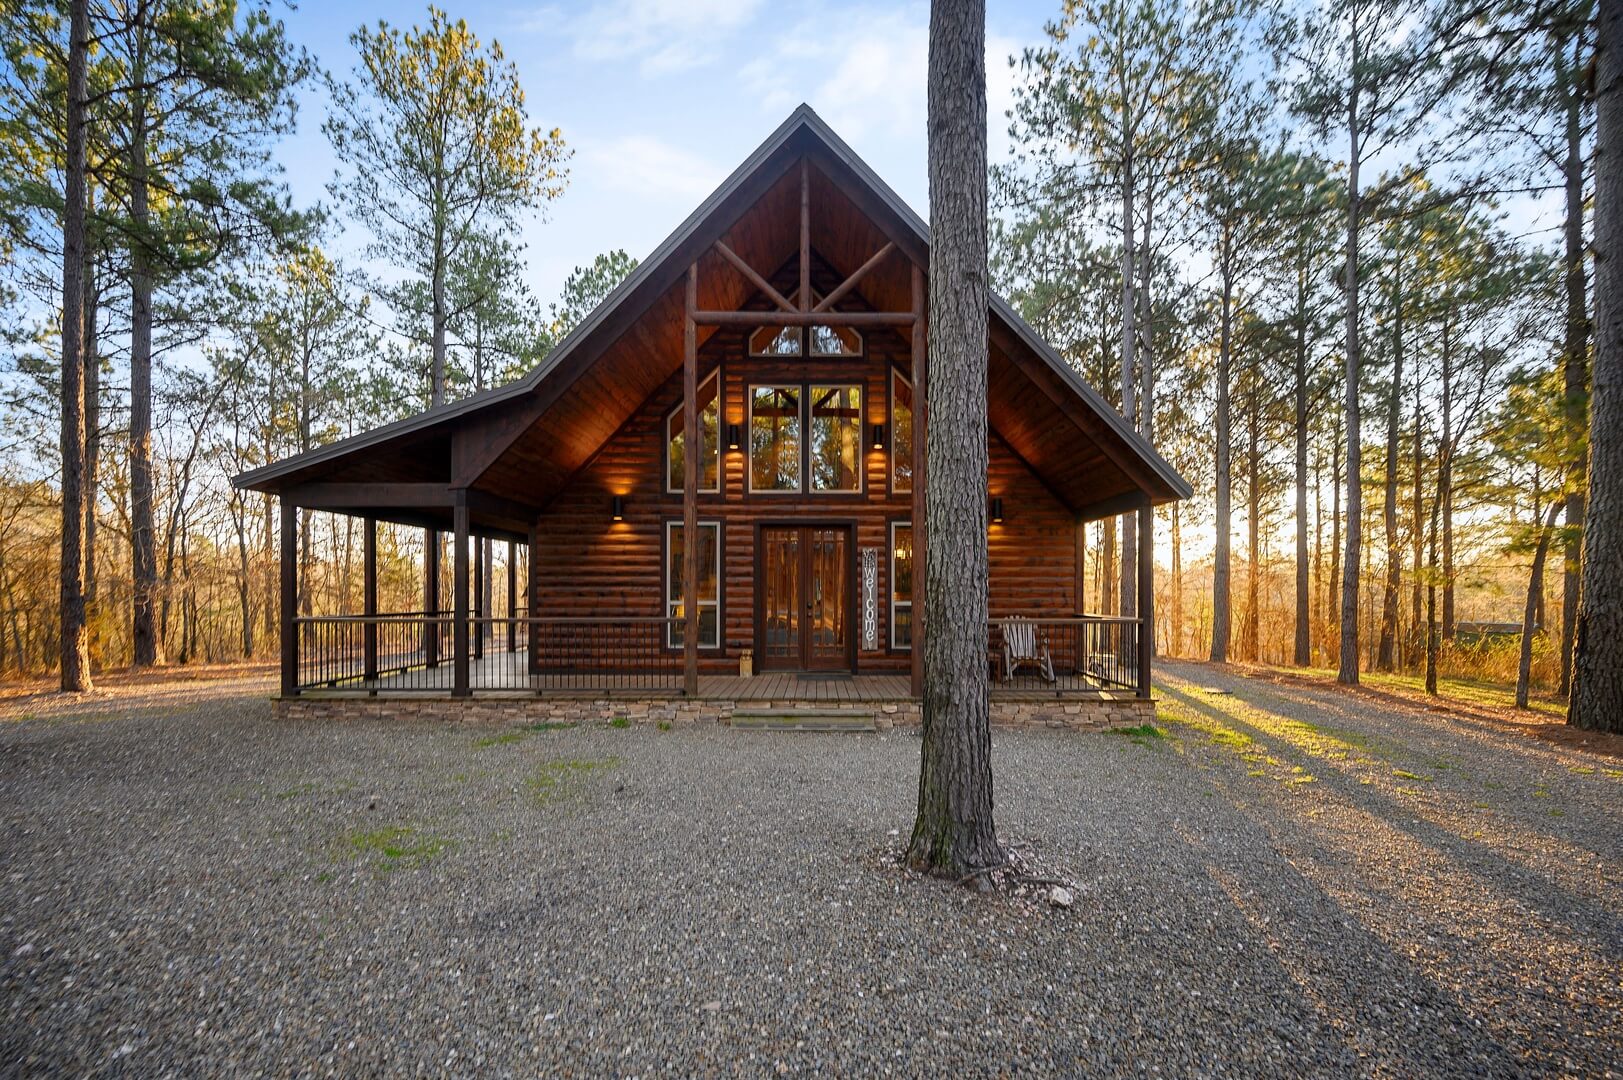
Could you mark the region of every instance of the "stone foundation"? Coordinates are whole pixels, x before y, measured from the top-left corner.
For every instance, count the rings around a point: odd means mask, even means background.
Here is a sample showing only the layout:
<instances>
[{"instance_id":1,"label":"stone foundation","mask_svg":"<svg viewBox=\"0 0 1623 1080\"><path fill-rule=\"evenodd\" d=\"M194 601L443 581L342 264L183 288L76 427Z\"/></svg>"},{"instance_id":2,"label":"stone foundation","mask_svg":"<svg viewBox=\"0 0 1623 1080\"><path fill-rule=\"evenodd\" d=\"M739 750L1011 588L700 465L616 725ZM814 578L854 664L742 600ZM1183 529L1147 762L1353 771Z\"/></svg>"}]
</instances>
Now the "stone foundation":
<instances>
[{"instance_id":1,"label":"stone foundation","mask_svg":"<svg viewBox=\"0 0 1623 1080\"><path fill-rule=\"evenodd\" d=\"M497 724L558 722L604 725L620 717L641 725L664 723L675 726L706 723L727 724L739 703L731 700L639 699L592 699L516 697L479 697L458 699L438 697L364 697L312 696L275 700L274 713L279 719L316 721L367 720L418 720ZM1154 722L1155 702L1136 698L1067 700L1059 699L994 699L991 703L991 721L996 728L1094 730ZM879 731L917 728L921 722L920 705L915 701L842 703L838 707L845 712L872 709ZM820 711L834 707L830 702L749 700L742 705L748 712L764 709Z\"/></svg>"}]
</instances>

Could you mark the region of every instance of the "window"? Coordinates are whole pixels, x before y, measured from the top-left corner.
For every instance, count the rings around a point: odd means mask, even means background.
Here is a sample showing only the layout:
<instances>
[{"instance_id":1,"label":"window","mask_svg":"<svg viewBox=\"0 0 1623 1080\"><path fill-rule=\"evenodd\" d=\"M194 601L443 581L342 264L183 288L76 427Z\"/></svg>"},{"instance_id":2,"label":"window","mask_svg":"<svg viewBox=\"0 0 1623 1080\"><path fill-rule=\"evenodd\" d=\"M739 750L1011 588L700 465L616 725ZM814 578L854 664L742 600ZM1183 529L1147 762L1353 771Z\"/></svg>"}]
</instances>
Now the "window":
<instances>
[{"instance_id":1,"label":"window","mask_svg":"<svg viewBox=\"0 0 1623 1080\"><path fill-rule=\"evenodd\" d=\"M912 491L913 451L913 390L911 382L892 369L892 395L891 420L892 436L890 442L891 466L891 489L893 493Z\"/></svg>"},{"instance_id":2,"label":"window","mask_svg":"<svg viewBox=\"0 0 1623 1080\"><path fill-rule=\"evenodd\" d=\"M810 388L809 455L810 487L812 491L853 492L861 490L862 407L860 387L815 385Z\"/></svg>"},{"instance_id":3,"label":"window","mask_svg":"<svg viewBox=\"0 0 1623 1080\"><path fill-rule=\"evenodd\" d=\"M701 451L698 491L711 493L719 491L720 436L719 432L720 406L718 369L700 383L697 389ZM679 404L666 417L667 492L680 493L684 490L685 451L683 444L685 436L685 419L683 406Z\"/></svg>"},{"instance_id":4,"label":"window","mask_svg":"<svg viewBox=\"0 0 1623 1080\"><path fill-rule=\"evenodd\" d=\"M796 492L801 490L801 386L758 385L751 387L749 397L749 422L750 486L752 491Z\"/></svg>"},{"instance_id":5,"label":"window","mask_svg":"<svg viewBox=\"0 0 1623 1080\"><path fill-rule=\"evenodd\" d=\"M890 597L890 643L892 649L905 650L912 648L912 593L913 587L911 522L893 522L891 526Z\"/></svg>"},{"instance_id":6,"label":"window","mask_svg":"<svg viewBox=\"0 0 1623 1080\"><path fill-rule=\"evenodd\" d=\"M860 332L848 327L813 326L805 329L792 327L762 326L750 335L748 345L750 355L767 357L809 355L815 357L858 357L862 355L863 341ZM799 292L798 288L785 299L799 308ZM815 308L824 298L814 290L811 307Z\"/></svg>"},{"instance_id":7,"label":"window","mask_svg":"<svg viewBox=\"0 0 1623 1080\"><path fill-rule=\"evenodd\" d=\"M720 648L719 597L720 563L720 527L717 521L698 522L699 559L698 606L699 630L699 647L709 649ZM680 520L667 521L666 574L667 618L680 620L683 616L684 584L683 573L684 561L683 524ZM684 646L683 631L679 624L667 624L668 647L678 649Z\"/></svg>"},{"instance_id":8,"label":"window","mask_svg":"<svg viewBox=\"0 0 1623 1080\"><path fill-rule=\"evenodd\" d=\"M751 492L787 492L853 493L862 491L863 394L859 384L762 384L749 387L749 475Z\"/></svg>"}]
</instances>

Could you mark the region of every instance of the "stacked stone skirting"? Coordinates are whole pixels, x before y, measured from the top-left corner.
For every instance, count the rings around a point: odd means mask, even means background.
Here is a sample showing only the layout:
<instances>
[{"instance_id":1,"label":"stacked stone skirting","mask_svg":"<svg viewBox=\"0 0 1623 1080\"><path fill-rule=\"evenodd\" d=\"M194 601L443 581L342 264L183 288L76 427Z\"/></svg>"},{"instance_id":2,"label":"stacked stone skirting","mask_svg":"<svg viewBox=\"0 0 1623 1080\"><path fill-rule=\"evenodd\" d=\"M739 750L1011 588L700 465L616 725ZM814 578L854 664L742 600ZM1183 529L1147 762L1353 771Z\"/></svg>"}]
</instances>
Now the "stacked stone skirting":
<instances>
[{"instance_id":1,"label":"stacked stone skirting","mask_svg":"<svg viewBox=\"0 0 1623 1080\"><path fill-rule=\"evenodd\" d=\"M467 699L395 697L332 697L292 697L274 702L275 714L279 719L321 721L366 720L425 720L492 724L552 722L607 723L622 718L637 724L728 724L739 703L730 700L636 699L569 699L477 697ZM1136 698L1074 700L992 699L991 722L998 728L1094 730L1154 722L1155 702ZM879 731L915 728L921 723L920 705L914 701L841 704L844 713L872 708ZM748 709L827 711L829 702L751 700L742 704Z\"/></svg>"}]
</instances>

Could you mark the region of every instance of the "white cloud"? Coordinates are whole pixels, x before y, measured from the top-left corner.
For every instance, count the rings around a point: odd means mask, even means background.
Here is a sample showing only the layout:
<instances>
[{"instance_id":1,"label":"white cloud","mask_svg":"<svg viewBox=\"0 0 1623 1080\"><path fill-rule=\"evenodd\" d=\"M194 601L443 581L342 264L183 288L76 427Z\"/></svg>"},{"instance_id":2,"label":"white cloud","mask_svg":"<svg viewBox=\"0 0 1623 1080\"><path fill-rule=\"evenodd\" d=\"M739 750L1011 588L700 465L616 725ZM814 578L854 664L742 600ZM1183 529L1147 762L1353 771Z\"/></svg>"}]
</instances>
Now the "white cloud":
<instances>
[{"instance_id":1,"label":"white cloud","mask_svg":"<svg viewBox=\"0 0 1623 1080\"><path fill-rule=\"evenodd\" d=\"M761 0L609 0L573 14L564 14L556 8L542 8L526 23L530 29L561 29L572 41L573 53L581 59L602 62L634 61L644 79L698 67L728 54L727 35L750 23L761 6Z\"/></svg>"},{"instance_id":2,"label":"white cloud","mask_svg":"<svg viewBox=\"0 0 1623 1080\"><path fill-rule=\"evenodd\" d=\"M586 182L652 199L669 199L692 204L709 195L725 176L727 170L683 147L650 135L631 134L586 144L581 163L589 173L581 178Z\"/></svg>"},{"instance_id":3,"label":"white cloud","mask_svg":"<svg viewBox=\"0 0 1623 1080\"><path fill-rule=\"evenodd\" d=\"M774 45L739 70L741 79L766 112L784 112L804 97L837 132L853 142L872 136L916 139L925 129L928 67L928 9L920 5L897 10L858 8L819 10L777 36ZM991 156L995 161L1004 155L1007 123L1004 114L1012 104L1015 75L1007 61L1020 47L1011 37L987 36L988 115Z\"/></svg>"}]
</instances>

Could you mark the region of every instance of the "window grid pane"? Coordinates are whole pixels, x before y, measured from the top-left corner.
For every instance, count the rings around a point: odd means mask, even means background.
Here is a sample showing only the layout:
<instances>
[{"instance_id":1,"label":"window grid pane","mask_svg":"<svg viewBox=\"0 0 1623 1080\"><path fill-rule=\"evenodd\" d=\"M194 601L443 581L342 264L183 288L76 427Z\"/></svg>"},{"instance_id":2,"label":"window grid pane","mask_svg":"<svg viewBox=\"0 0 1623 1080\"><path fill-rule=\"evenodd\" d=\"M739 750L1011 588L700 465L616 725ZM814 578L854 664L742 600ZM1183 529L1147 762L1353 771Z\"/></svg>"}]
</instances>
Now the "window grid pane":
<instances>
[{"instance_id":1,"label":"window grid pane","mask_svg":"<svg viewBox=\"0 0 1623 1080\"><path fill-rule=\"evenodd\" d=\"M800 491L801 413L799 386L760 385L751 388L750 431L750 467L751 489L757 491Z\"/></svg>"},{"instance_id":2,"label":"window grid pane","mask_svg":"<svg viewBox=\"0 0 1623 1080\"><path fill-rule=\"evenodd\" d=\"M810 449L811 489L815 491L859 491L861 486L862 407L860 386L811 386Z\"/></svg>"}]
</instances>

